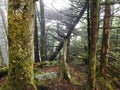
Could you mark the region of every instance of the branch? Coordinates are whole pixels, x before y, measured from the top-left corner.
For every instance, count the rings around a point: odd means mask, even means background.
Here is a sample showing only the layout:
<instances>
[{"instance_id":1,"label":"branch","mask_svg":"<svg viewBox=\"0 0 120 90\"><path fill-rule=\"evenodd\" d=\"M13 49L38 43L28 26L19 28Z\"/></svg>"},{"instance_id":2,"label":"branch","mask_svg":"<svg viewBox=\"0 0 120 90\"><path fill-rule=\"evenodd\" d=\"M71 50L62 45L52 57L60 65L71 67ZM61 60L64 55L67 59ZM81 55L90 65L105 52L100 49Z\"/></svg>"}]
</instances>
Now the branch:
<instances>
[{"instance_id":1,"label":"branch","mask_svg":"<svg viewBox=\"0 0 120 90\"><path fill-rule=\"evenodd\" d=\"M71 34L74 30L75 27L80 20L84 13L87 7L87 3L85 3L83 8L80 12L78 17L77 17L69 28L68 27L69 30L65 38L63 39L67 39L70 38ZM51 55L49 59L50 61L54 60L60 51L63 47L64 42L63 41L65 40L61 41L56 49L56 51Z\"/></svg>"}]
</instances>

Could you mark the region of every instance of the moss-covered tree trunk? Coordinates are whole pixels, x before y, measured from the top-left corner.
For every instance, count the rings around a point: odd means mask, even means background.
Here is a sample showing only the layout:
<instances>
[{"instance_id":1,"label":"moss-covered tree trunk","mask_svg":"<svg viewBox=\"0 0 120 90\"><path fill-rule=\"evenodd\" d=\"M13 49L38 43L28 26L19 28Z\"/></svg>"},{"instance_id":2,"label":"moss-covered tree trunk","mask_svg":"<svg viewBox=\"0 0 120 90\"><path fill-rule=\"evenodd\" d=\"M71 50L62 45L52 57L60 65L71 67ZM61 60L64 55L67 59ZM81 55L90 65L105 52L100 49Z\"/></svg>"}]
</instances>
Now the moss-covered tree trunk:
<instances>
[{"instance_id":1,"label":"moss-covered tree trunk","mask_svg":"<svg viewBox=\"0 0 120 90\"><path fill-rule=\"evenodd\" d=\"M109 45L110 33L110 22L111 8L109 2L110 4L110 0L105 0L106 5L105 6L105 14L104 18L103 31L102 45L101 52L101 64L100 62L101 69L101 73L104 78L106 75L107 70L108 58Z\"/></svg>"},{"instance_id":2,"label":"moss-covered tree trunk","mask_svg":"<svg viewBox=\"0 0 120 90\"><path fill-rule=\"evenodd\" d=\"M9 25L8 30L9 50L9 64L8 77L6 83L2 88L2 90L34 90L36 89L33 82L34 78L33 73L33 47L33 35L31 34L35 33L33 31L34 22L33 24L34 19L33 14L34 14L33 10L34 12L33 4L33 0L9 0L8 15L8 21Z\"/></svg>"},{"instance_id":3,"label":"moss-covered tree trunk","mask_svg":"<svg viewBox=\"0 0 120 90\"><path fill-rule=\"evenodd\" d=\"M70 73L69 68L66 61L67 55L67 41L69 40L64 40L64 45L63 52L64 50L63 54L64 52L63 59L60 60L59 68L60 72L59 70L60 77L60 80L64 80L71 81L71 77Z\"/></svg>"},{"instance_id":4,"label":"moss-covered tree trunk","mask_svg":"<svg viewBox=\"0 0 120 90\"><path fill-rule=\"evenodd\" d=\"M0 66L3 67L5 66L4 59L2 54L1 45L0 48Z\"/></svg>"},{"instance_id":5,"label":"moss-covered tree trunk","mask_svg":"<svg viewBox=\"0 0 120 90\"><path fill-rule=\"evenodd\" d=\"M98 18L99 14L98 16L99 10L99 4L100 0L92 0L91 5L91 11L90 9L91 18L90 16L91 20L90 33L90 44L89 55L90 53L89 60L89 78L88 76L89 80L89 90L95 90L96 75L96 48L97 38L98 24L99 16Z\"/></svg>"}]
</instances>

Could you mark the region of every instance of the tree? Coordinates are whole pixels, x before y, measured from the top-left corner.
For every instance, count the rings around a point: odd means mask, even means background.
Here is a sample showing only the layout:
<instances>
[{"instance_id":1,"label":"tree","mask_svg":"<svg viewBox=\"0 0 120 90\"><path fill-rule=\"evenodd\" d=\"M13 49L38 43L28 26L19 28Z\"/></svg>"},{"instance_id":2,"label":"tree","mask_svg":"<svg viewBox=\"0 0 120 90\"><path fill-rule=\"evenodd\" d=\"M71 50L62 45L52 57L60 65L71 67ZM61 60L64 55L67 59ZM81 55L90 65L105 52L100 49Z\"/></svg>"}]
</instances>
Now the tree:
<instances>
[{"instance_id":1,"label":"tree","mask_svg":"<svg viewBox=\"0 0 120 90\"><path fill-rule=\"evenodd\" d=\"M104 19L103 32L102 42L101 55L101 64L100 62L101 72L101 73L104 78L106 76L108 61L108 55L109 47L109 43L110 39L109 41L110 37L110 22L111 8L109 2L110 4L110 0L105 0L106 5L105 6L105 14Z\"/></svg>"},{"instance_id":2,"label":"tree","mask_svg":"<svg viewBox=\"0 0 120 90\"><path fill-rule=\"evenodd\" d=\"M86 8L87 4L85 3L83 4L85 4L81 11L80 10L79 14L75 19L72 25L69 26L69 32L68 30L66 37L65 35L64 40L62 40L59 44L57 48L56 46L56 49L54 53L50 56L49 60L52 61L54 60L60 51L63 47L64 42L65 39L69 39L71 35L71 34L74 30L75 26L76 26L83 15L87 7Z\"/></svg>"},{"instance_id":3,"label":"tree","mask_svg":"<svg viewBox=\"0 0 120 90\"><path fill-rule=\"evenodd\" d=\"M4 61L3 54L2 56L1 45L0 48L0 66L3 66L1 67L5 66Z\"/></svg>"},{"instance_id":4,"label":"tree","mask_svg":"<svg viewBox=\"0 0 120 90\"><path fill-rule=\"evenodd\" d=\"M2 18L3 25L6 33L7 35L7 26L5 20L5 16L2 9L0 9L0 14Z\"/></svg>"},{"instance_id":5,"label":"tree","mask_svg":"<svg viewBox=\"0 0 120 90\"><path fill-rule=\"evenodd\" d=\"M88 42L87 40L88 47L87 45L88 51L88 59L89 59L90 53L90 0L86 0L87 2L87 36ZM88 62L89 60L88 61L87 59L87 63L90 63Z\"/></svg>"},{"instance_id":6,"label":"tree","mask_svg":"<svg viewBox=\"0 0 120 90\"><path fill-rule=\"evenodd\" d=\"M38 33L37 20L37 15L35 14L35 24L34 37L34 52L35 62L39 62L40 61L39 56L39 52L38 39ZM35 10L36 12L35 13L37 13L37 10ZM35 9L36 9L36 8L35 7Z\"/></svg>"},{"instance_id":7,"label":"tree","mask_svg":"<svg viewBox=\"0 0 120 90\"><path fill-rule=\"evenodd\" d=\"M91 17L90 15L91 20L90 18L91 23L90 21L91 24L90 29L90 44L89 55L90 53L89 60L89 78L88 76L89 82L89 86L90 90L95 90L96 76L96 50L97 36L98 27L99 17L98 18L99 6L100 0L92 0L91 3L91 8L90 13Z\"/></svg>"},{"instance_id":8,"label":"tree","mask_svg":"<svg viewBox=\"0 0 120 90\"><path fill-rule=\"evenodd\" d=\"M8 22L9 27L7 28L9 29L8 31L9 49L9 64L8 77L6 83L2 88L2 90L36 90L36 88L33 82L34 78L33 77L33 59L32 55L33 49L32 44L33 46L33 28L34 24L33 23L34 19L34 15L33 0L9 0L9 6L8 11L9 15Z\"/></svg>"},{"instance_id":9,"label":"tree","mask_svg":"<svg viewBox=\"0 0 120 90\"><path fill-rule=\"evenodd\" d=\"M66 61L67 59L67 48L68 50L67 45L68 47L67 42L69 40L66 40L68 39L64 40L64 46L63 53L64 53L63 57L60 61L60 66L59 64L60 73L59 71L60 77L61 80L66 80L71 81L71 74L70 76L69 68Z\"/></svg>"},{"instance_id":10,"label":"tree","mask_svg":"<svg viewBox=\"0 0 120 90\"><path fill-rule=\"evenodd\" d=\"M41 19L40 25L41 23L41 29L40 42L40 50L41 56L41 60L45 60L46 56L46 50L45 49L46 45L45 42L46 44L45 39L45 23L44 10L44 5L43 0L40 0L40 12L41 16L40 19L41 17L40 21Z\"/></svg>"}]
</instances>

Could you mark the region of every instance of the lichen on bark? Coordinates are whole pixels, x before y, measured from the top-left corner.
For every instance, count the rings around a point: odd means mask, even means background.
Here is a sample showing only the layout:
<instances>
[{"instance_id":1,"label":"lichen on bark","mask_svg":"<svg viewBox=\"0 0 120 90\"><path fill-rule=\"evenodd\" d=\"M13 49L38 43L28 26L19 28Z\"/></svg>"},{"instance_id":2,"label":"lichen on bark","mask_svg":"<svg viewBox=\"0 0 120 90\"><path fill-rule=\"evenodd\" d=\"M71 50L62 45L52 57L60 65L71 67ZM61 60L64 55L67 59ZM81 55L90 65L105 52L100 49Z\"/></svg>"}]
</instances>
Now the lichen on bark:
<instances>
[{"instance_id":1,"label":"lichen on bark","mask_svg":"<svg viewBox=\"0 0 120 90\"><path fill-rule=\"evenodd\" d=\"M33 28L33 10L34 12L33 4L33 0L9 0L8 7L8 31L9 49L9 64L8 77L6 82L1 89L2 90L35 90L36 88L33 82L34 78L33 73L33 59L32 55L33 49L32 47L33 43L33 34L32 36Z\"/></svg>"},{"instance_id":2,"label":"lichen on bark","mask_svg":"<svg viewBox=\"0 0 120 90\"><path fill-rule=\"evenodd\" d=\"M104 20L103 29L103 33L102 37L103 35L102 40L101 54L100 67L101 71L100 69L101 72L101 74L105 79L106 77L107 70L108 60L108 53L109 49L110 45L109 47L110 37L110 21L111 9L110 4L109 4L111 0L105 0L106 5L105 6L105 13Z\"/></svg>"},{"instance_id":3,"label":"lichen on bark","mask_svg":"<svg viewBox=\"0 0 120 90\"><path fill-rule=\"evenodd\" d=\"M63 57L60 61L59 68L59 72L60 80L63 81L61 80L66 80L71 82L71 77L70 73L69 68L66 61L67 53L67 40L64 40L64 44L63 53L64 53Z\"/></svg>"},{"instance_id":4,"label":"lichen on bark","mask_svg":"<svg viewBox=\"0 0 120 90\"><path fill-rule=\"evenodd\" d=\"M88 60L89 64L88 66L89 70L88 81L88 86L89 90L95 90L96 86L96 50L97 46L96 48L97 39L97 35L99 18L98 19L99 15L98 16L99 12L99 6L100 0L91 0L90 5L91 3L91 10L90 11L91 17L90 22L91 20L90 36L90 43L89 58L89 62Z\"/></svg>"}]
</instances>

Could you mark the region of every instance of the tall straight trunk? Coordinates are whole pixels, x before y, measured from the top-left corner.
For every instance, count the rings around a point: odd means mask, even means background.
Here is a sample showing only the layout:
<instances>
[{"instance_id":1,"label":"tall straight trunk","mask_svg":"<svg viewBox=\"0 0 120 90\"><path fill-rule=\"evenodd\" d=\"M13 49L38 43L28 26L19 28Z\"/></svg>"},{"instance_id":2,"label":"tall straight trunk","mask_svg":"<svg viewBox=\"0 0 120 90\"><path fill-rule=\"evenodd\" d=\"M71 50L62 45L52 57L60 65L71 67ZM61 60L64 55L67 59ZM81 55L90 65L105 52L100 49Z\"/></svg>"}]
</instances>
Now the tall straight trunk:
<instances>
[{"instance_id":1,"label":"tall straight trunk","mask_svg":"<svg viewBox=\"0 0 120 90\"><path fill-rule=\"evenodd\" d=\"M101 54L101 64L100 62L101 72L102 76L105 77L107 72L108 58L109 44L110 39L109 41L110 37L110 22L111 8L109 2L110 4L110 0L105 0L106 5L105 6L105 14L104 18L103 31L102 43Z\"/></svg>"},{"instance_id":2,"label":"tall straight trunk","mask_svg":"<svg viewBox=\"0 0 120 90\"><path fill-rule=\"evenodd\" d=\"M88 53L88 57L87 64L89 63L90 49L90 0L86 0L87 2L87 30L88 38L87 36L88 42L87 40L88 44L88 48L87 46Z\"/></svg>"},{"instance_id":3,"label":"tall straight trunk","mask_svg":"<svg viewBox=\"0 0 120 90\"><path fill-rule=\"evenodd\" d=\"M90 53L89 60L89 78L88 76L89 80L89 86L90 90L95 90L96 76L96 48L97 38L98 24L99 16L98 18L99 14L98 16L99 8L99 6L100 0L92 0L91 3L91 8L90 13L91 17L91 21L90 36L90 46L89 55Z\"/></svg>"},{"instance_id":4,"label":"tall straight trunk","mask_svg":"<svg viewBox=\"0 0 120 90\"><path fill-rule=\"evenodd\" d=\"M40 46L41 60L43 60L44 61L46 56L45 49L46 45L45 42L46 44L45 40L46 42L45 37L45 23L44 10L44 5L43 0L40 0L40 10L41 18L40 16L41 20L41 23L40 21L41 25L41 29L40 42Z\"/></svg>"},{"instance_id":5,"label":"tall straight trunk","mask_svg":"<svg viewBox=\"0 0 120 90\"><path fill-rule=\"evenodd\" d=\"M35 26L34 30L35 28L34 33L34 54L35 62L39 62L40 61L39 57L39 53L38 42L38 33L37 20L37 15L35 13Z\"/></svg>"},{"instance_id":6,"label":"tall straight trunk","mask_svg":"<svg viewBox=\"0 0 120 90\"><path fill-rule=\"evenodd\" d=\"M34 22L34 16L33 18L34 11L33 0L21 0L23 1L17 0L9 0L9 4L8 11L9 15L8 22L9 28L8 26L8 31L9 49L9 64L8 77L6 83L2 88L1 90L36 90L36 89L33 83L34 78L33 73L33 46L33 29L34 25L33 20Z\"/></svg>"}]
</instances>

